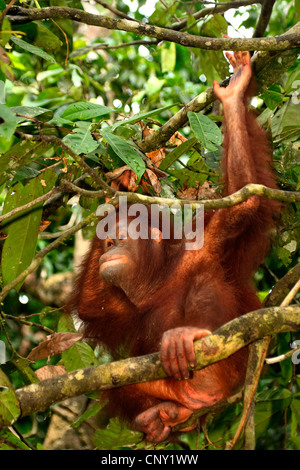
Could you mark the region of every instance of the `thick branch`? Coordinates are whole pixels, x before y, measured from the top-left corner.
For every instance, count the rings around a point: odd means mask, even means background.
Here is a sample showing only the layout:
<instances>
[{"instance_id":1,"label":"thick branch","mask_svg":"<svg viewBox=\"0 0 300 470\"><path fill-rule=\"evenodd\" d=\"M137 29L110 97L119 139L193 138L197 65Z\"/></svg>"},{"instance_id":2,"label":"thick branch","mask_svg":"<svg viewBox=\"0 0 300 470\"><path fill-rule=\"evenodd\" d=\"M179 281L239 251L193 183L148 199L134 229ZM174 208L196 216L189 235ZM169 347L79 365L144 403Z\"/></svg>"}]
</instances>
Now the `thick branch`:
<instances>
[{"instance_id":1,"label":"thick branch","mask_svg":"<svg viewBox=\"0 0 300 470\"><path fill-rule=\"evenodd\" d=\"M300 38L299 34L291 34L279 37L242 39L236 38L215 38L203 37L173 30L126 19L120 19L97 15L73 8L63 7L48 7L37 9L27 9L19 7L14 7L9 10L8 20L13 24L22 24L45 19L64 18L70 19L74 21L96 26L102 27L113 30L120 30L134 33L140 36L146 36L153 37L159 40L164 40L177 43L185 46L211 50L253 50L281 51L300 46Z\"/></svg>"},{"instance_id":2,"label":"thick branch","mask_svg":"<svg viewBox=\"0 0 300 470\"><path fill-rule=\"evenodd\" d=\"M252 195L257 195L267 197L265 198L285 202L300 202L300 192L285 191L269 188L263 185L257 184L248 184L236 192L223 198L210 200L200 200L176 199L157 197L152 197L136 193L119 192L114 196L119 198L121 196L126 197L128 203L135 203L156 204L165 205L169 207L176 206L184 207L185 205L189 204L193 210L203 204L204 209L219 209L233 206L244 201Z\"/></svg>"},{"instance_id":3,"label":"thick branch","mask_svg":"<svg viewBox=\"0 0 300 470\"><path fill-rule=\"evenodd\" d=\"M300 278L300 263L299 263L289 270L285 276L278 281L270 293L264 301L264 307L270 307L276 305L280 305L281 303L286 297L290 291Z\"/></svg>"},{"instance_id":4,"label":"thick branch","mask_svg":"<svg viewBox=\"0 0 300 470\"><path fill-rule=\"evenodd\" d=\"M164 378L165 374L160 363L158 353L120 361L75 371L18 389L16 392L20 405L22 417L34 412L46 410L50 405L66 398L76 396L98 390L105 390L129 384ZM195 343L195 351L197 359L196 369L200 369L226 358L257 339L277 333L291 331L296 331L300 329L300 306L291 306L284 308L278 308L262 309L245 315L233 320L220 328L212 334Z\"/></svg>"}]
</instances>

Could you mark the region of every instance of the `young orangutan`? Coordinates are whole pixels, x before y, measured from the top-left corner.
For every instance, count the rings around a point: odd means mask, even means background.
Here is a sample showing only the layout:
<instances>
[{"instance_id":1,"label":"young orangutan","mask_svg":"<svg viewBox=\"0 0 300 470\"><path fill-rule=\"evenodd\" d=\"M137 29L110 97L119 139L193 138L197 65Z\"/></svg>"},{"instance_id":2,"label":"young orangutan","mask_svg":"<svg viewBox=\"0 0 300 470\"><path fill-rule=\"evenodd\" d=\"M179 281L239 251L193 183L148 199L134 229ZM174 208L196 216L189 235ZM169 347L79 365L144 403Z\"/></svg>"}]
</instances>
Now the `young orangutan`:
<instances>
[{"instance_id":1,"label":"young orangutan","mask_svg":"<svg viewBox=\"0 0 300 470\"><path fill-rule=\"evenodd\" d=\"M144 432L148 441L159 442L167 438L175 425L186 421L195 410L212 405L234 393L243 382L247 360L247 350L242 350L227 359L198 371L189 371L195 364L193 343L234 318L261 307L252 285L252 276L266 254L269 243L269 233L278 207L276 203L259 196L252 196L244 202L231 208L217 210L209 219L205 227L203 248L196 252L184 249L184 243L175 244L158 236L154 238L133 240L121 229L125 221L120 219L117 223L118 238L102 240L95 237L78 278L72 303L84 325L85 336L105 345L115 357L120 349L126 345L129 356L137 356L159 351L163 367L169 378L126 386L108 392L110 411L130 421L134 429ZM214 81L214 92L223 104L225 123L224 154L223 163L225 195L231 194L249 183L258 183L275 188L271 165L271 153L266 136L248 110L249 88L252 75L249 52L238 52L227 56L234 67L234 73L227 88L222 88ZM150 232L158 228L150 227Z\"/></svg>"}]
</instances>

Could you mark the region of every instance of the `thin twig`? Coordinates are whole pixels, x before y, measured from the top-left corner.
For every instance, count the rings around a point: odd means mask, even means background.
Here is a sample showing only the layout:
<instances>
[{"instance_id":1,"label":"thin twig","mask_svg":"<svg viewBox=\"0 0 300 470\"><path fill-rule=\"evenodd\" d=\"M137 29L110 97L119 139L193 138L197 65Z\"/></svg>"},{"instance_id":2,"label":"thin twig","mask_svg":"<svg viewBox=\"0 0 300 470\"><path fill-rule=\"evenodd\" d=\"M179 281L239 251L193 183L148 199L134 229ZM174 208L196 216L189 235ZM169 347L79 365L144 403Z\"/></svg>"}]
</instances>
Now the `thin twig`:
<instances>
[{"instance_id":1,"label":"thin twig","mask_svg":"<svg viewBox=\"0 0 300 470\"><path fill-rule=\"evenodd\" d=\"M48 192L43 195L24 205L20 206L5 214L1 216L0 217L0 223L25 211L34 207L47 200L55 194L62 192L62 188L61 187L57 187L52 189Z\"/></svg>"},{"instance_id":2,"label":"thin twig","mask_svg":"<svg viewBox=\"0 0 300 470\"><path fill-rule=\"evenodd\" d=\"M53 334L54 332L54 330L52 330L49 328L43 325L33 322L26 320L26 318L22 316L15 316L3 313L2 314L4 319L10 319L20 323L25 324L29 326L33 326L43 330L48 333Z\"/></svg>"},{"instance_id":3,"label":"thin twig","mask_svg":"<svg viewBox=\"0 0 300 470\"><path fill-rule=\"evenodd\" d=\"M263 0L239 0L241 1L228 2L225 4L214 4L214 6L205 8L196 12L191 16L197 21L209 15L219 13L223 13L228 10L232 8L237 9L243 6L248 6L257 3L262 3ZM188 18L185 18L180 21L171 25L170 29L180 30L186 27L187 25ZM211 2L206 2L209 3Z\"/></svg>"},{"instance_id":4,"label":"thin twig","mask_svg":"<svg viewBox=\"0 0 300 470\"><path fill-rule=\"evenodd\" d=\"M138 21L133 18L130 17L123 12L110 5L105 2L101 0L95 0L95 2L99 4L103 7L109 10L116 15L122 18L129 19L127 20Z\"/></svg>"}]
</instances>

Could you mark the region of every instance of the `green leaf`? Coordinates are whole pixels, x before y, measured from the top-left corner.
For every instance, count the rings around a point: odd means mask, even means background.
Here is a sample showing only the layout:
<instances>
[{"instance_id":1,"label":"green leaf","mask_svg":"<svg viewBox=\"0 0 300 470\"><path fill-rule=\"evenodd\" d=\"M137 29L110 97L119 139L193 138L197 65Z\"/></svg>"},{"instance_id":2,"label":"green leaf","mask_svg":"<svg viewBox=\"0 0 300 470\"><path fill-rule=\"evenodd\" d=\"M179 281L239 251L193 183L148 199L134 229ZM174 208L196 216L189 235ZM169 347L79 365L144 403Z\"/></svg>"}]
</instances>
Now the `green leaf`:
<instances>
[{"instance_id":1,"label":"green leaf","mask_svg":"<svg viewBox=\"0 0 300 470\"><path fill-rule=\"evenodd\" d=\"M77 428L85 421L98 414L101 410L106 404L106 402L101 403L98 401L94 401L84 413L74 422L71 425L72 428Z\"/></svg>"},{"instance_id":2,"label":"green leaf","mask_svg":"<svg viewBox=\"0 0 300 470\"><path fill-rule=\"evenodd\" d=\"M17 119L15 115L8 107L3 104L0 104L0 136L1 136L7 139L10 139L13 135L17 126Z\"/></svg>"},{"instance_id":3,"label":"green leaf","mask_svg":"<svg viewBox=\"0 0 300 470\"><path fill-rule=\"evenodd\" d=\"M8 236L4 242L2 254L2 264L3 284L7 285L29 266L35 253L39 229L42 213L42 204L10 218L2 223L2 230ZM44 172L40 177L32 179L24 186L22 183L18 183L9 189L5 200L3 212L5 214L15 208L23 205L39 197L51 188L43 186L41 180L47 181L50 187L52 182L49 178L47 179ZM18 291L22 284L22 282L16 288ZM49 170L53 173L53 170Z\"/></svg>"},{"instance_id":4,"label":"green leaf","mask_svg":"<svg viewBox=\"0 0 300 470\"><path fill-rule=\"evenodd\" d=\"M160 165L160 169L164 171L168 169L171 165L183 155L189 151L197 142L197 138L192 138L184 142L169 153L163 160Z\"/></svg>"},{"instance_id":5,"label":"green leaf","mask_svg":"<svg viewBox=\"0 0 300 470\"><path fill-rule=\"evenodd\" d=\"M263 435L271 426L276 427L277 423L280 419L284 411L291 403L292 399L292 395L289 390L284 388L285 389L279 389L265 390L259 393L257 396L255 411L255 419L256 431L258 436Z\"/></svg>"},{"instance_id":6,"label":"green leaf","mask_svg":"<svg viewBox=\"0 0 300 470\"><path fill-rule=\"evenodd\" d=\"M139 181L145 170L145 164L143 160L139 154L124 140L120 137L117 136L106 130L100 130L103 137L109 144L122 161L126 163L136 174Z\"/></svg>"},{"instance_id":7,"label":"green leaf","mask_svg":"<svg viewBox=\"0 0 300 470\"><path fill-rule=\"evenodd\" d=\"M41 57L47 61L54 64L56 63L55 59L50 55L40 48L32 45L19 38L15 36L11 36L11 40L19 47L31 54L37 55L37 56Z\"/></svg>"},{"instance_id":8,"label":"green leaf","mask_svg":"<svg viewBox=\"0 0 300 470\"><path fill-rule=\"evenodd\" d=\"M94 103L88 102L78 102L74 103L67 107L61 115L62 118L72 121L80 121L89 120L93 118L98 117L109 114L115 110L108 107Z\"/></svg>"},{"instance_id":9,"label":"green leaf","mask_svg":"<svg viewBox=\"0 0 300 470\"><path fill-rule=\"evenodd\" d=\"M98 362L95 356L93 349L86 343L81 341L77 341L76 343L67 350L62 352L62 360L63 364L68 372L75 370L84 368L92 366L98 364Z\"/></svg>"},{"instance_id":10,"label":"green leaf","mask_svg":"<svg viewBox=\"0 0 300 470\"><path fill-rule=\"evenodd\" d=\"M5 428L0 431L0 450L31 450L24 442L9 429Z\"/></svg>"},{"instance_id":11,"label":"green leaf","mask_svg":"<svg viewBox=\"0 0 300 470\"><path fill-rule=\"evenodd\" d=\"M17 116L17 120L19 124L20 123L29 120L26 118L34 118L38 116L43 120L46 121L52 118L53 114L54 113L50 110L45 108L40 107L24 106L14 106L16 107L11 107L10 110L15 114L20 114L25 116L26 117Z\"/></svg>"},{"instance_id":12,"label":"green leaf","mask_svg":"<svg viewBox=\"0 0 300 470\"><path fill-rule=\"evenodd\" d=\"M300 393L294 395L291 405L291 408L297 423L300 428Z\"/></svg>"},{"instance_id":13,"label":"green leaf","mask_svg":"<svg viewBox=\"0 0 300 470\"><path fill-rule=\"evenodd\" d=\"M20 414L20 410L19 403L12 386L9 380L2 370L0 368L0 427L11 425L15 421L16 421Z\"/></svg>"},{"instance_id":14,"label":"green leaf","mask_svg":"<svg viewBox=\"0 0 300 470\"><path fill-rule=\"evenodd\" d=\"M292 101L288 101L279 109L273 117L271 123L272 136L275 142L286 140L294 140L298 137L299 131L299 104L293 103Z\"/></svg>"},{"instance_id":15,"label":"green leaf","mask_svg":"<svg viewBox=\"0 0 300 470\"><path fill-rule=\"evenodd\" d=\"M154 115L158 115L163 112L177 105L173 103L173 104L160 108L147 112L138 114L130 118L126 119L123 121L119 121L113 124L111 128L111 129L115 129L120 126L128 124L137 122L146 118Z\"/></svg>"},{"instance_id":16,"label":"green leaf","mask_svg":"<svg viewBox=\"0 0 300 470\"><path fill-rule=\"evenodd\" d=\"M106 429L100 429L95 432L94 437L94 441L96 446L98 450L106 450L119 449L122 447L130 447L134 446L140 442L143 438L143 434L131 430L121 424L117 418L112 418Z\"/></svg>"},{"instance_id":17,"label":"green leaf","mask_svg":"<svg viewBox=\"0 0 300 470\"><path fill-rule=\"evenodd\" d=\"M92 152L98 147L98 143L92 136L90 130L92 125L89 123L84 123L88 125L86 126L79 122L75 123L80 127L74 129L73 132L65 136L63 140L72 150L78 154L82 153L87 154Z\"/></svg>"},{"instance_id":18,"label":"green leaf","mask_svg":"<svg viewBox=\"0 0 300 470\"><path fill-rule=\"evenodd\" d=\"M213 151L217 150L216 145L221 145L222 139L222 134L220 128L210 119L206 116L200 113L188 112L188 116L191 128L199 142L209 151Z\"/></svg>"},{"instance_id":19,"label":"green leaf","mask_svg":"<svg viewBox=\"0 0 300 470\"><path fill-rule=\"evenodd\" d=\"M163 43L161 51L161 61L162 73L168 72L172 72L174 70L176 63L176 47L175 43L169 43L171 44Z\"/></svg>"},{"instance_id":20,"label":"green leaf","mask_svg":"<svg viewBox=\"0 0 300 470\"><path fill-rule=\"evenodd\" d=\"M2 30L0 36L0 45L4 47L5 47L8 42L10 39L12 30L10 21L8 20L6 16L5 16L2 23Z\"/></svg>"},{"instance_id":21,"label":"green leaf","mask_svg":"<svg viewBox=\"0 0 300 470\"><path fill-rule=\"evenodd\" d=\"M284 96L281 92L281 88L277 85L274 85L271 87L262 94L261 97L265 102L266 105L269 109L274 110L278 105L280 103L283 101Z\"/></svg>"},{"instance_id":22,"label":"green leaf","mask_svg":"<svg viewBox=\"0 0 300 470\"><path fill-rule=\"evenodd\" d=\"M164 85L165 84L165 80L163 79L159 79L155 76L151 76L148 80L146 84L145 91L147 95L151 97L153 95L159 92Z\"/></svg>"},{"instance_id":23,"label":"green leaf","mask_svg":"<svg viewBox=\"0 0 300 470\"><path fill-rule=\"evenodd\" d=\"M29 163L29 162L37 159L41 156L45 154L53 145L48 143L43 142L29 141L22 141L12 147L8 151L1 155L0 160L0 186L5 183L9 179L15 176L17 170Z\"/></svg>"},{"instance_id":24,"label":"green leaf","mask_svg":"<svg viewBox=\"0 0 300 470\"><path fill-rule=\"evenodd\" d=\"M78 341L68 349L62 352L62 360L65 367L67 371L71 371L92 366L98 364L98 361L96 357L92 348L86 343ZM76 332L76 331L72 317L69 315L63 315L60 319L58 325L58 332Z\"/></svg>"},{"instance_id":25,"label":"green leaf","mask_svg":"<svg viewBox=\"0 0 300 470\"><path fill-rule=\"evenodd\" d=\"M43 48L48 51L55 51L61 47L62 43L62 42L54 33L44 26L38 22L37 27L37 36L35 37L35 41L34 41L36 46Z\"/></svg>"},{"instance_id":26,"label":"green leaf","mask_svg":"<svg viewBox=\"0 0 300 470\"><path fill-rule=\"evenodd\" d=\"M39 171L29 166L25 166L17 170L17 171L14 178L14 183L21 181L28 180L36 177L41 174L40 173Z\"/></svg>"}]
</instances>

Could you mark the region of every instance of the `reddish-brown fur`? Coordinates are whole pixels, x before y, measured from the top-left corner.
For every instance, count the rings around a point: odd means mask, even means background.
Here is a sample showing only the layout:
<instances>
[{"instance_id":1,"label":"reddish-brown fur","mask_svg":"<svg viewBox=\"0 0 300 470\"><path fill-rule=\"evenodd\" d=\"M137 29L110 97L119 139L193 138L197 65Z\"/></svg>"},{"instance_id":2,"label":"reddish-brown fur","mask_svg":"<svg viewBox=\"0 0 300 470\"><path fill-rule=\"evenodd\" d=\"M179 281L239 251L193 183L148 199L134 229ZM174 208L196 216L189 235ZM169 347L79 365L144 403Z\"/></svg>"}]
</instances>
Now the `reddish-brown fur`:
<instances>
[{"instance_id":1,"label":"reddish-brown fur","mask_svg":"<svg viewBox=\"0 0 300 470\"><path fill-rule=\"evenodd\" d=\"M205 229L204 247L197 252L184 250L182 244L170 248L167 242L161 243L161 256L154 262L148 241L136 240L140 260L135 282L129 294L102 279L99 274L99 260L105 249L103 242L95 236L76 285L76 291L71 303L84 323L85 335L105 345L115 357L122 357L122 346L129 356L137 356L161 350L162 361L167 370L173 367L173 362L180 362L179 341L187 339L190 343L234 318L261 306L253 288L251 278L267 252L269 241L269 233L278 205L274 202L255 195L246 201L233 207L219 210L209 217ZM224 361L192 373L188 380L177 380L173 377L166 379L123 387L109 392L110 410L130 421L135 428L145 432L148 439L156 442L164 439L169 435L171 427L187 419L195 409L211 405L234 392L243 382L248 353L243 350ZM237 84L232 82L226 90L214 85L215 92L223 104L226 123L223 166L224 172L225 195L233 193L248 183L259 183L271 187L275 186L271 165L271 151L265 134L258 126L255 119L246 109L246 90L249 84L249 58L247 54L235 54L234 59L243 71L237 73ZM237 91L240 84L244 85L242 91ZM170 331L165 335L161 346L163 332ZM186 349L191 354L192 345ZM172 353L175 344L177 351Z\"/></svg>"}]
</instances>

